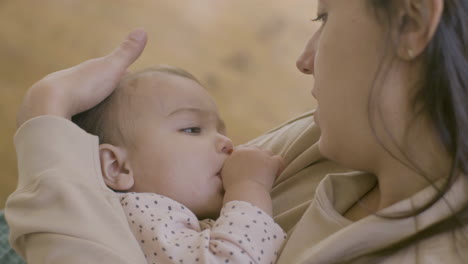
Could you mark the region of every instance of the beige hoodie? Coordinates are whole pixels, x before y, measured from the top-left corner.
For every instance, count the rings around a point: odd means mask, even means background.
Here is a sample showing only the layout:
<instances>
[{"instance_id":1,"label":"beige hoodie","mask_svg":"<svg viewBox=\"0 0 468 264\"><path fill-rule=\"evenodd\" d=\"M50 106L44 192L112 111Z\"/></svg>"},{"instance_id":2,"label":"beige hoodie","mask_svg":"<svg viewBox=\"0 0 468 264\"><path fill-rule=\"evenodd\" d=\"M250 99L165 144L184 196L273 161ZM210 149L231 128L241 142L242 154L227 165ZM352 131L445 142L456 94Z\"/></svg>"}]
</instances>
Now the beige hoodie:
<instances>
[{"instance_id":1,"label":"beige hoodie","mask_svg":"<svg viewBox=\"0 0 468 264\"><path fill-rule=\"evenodd\" d=\"M18 131L15 137L19 169L19 182L17 190L9 197L6 207L6 217L11 229L10 241L14 248L30 263L145 263L145 258L131 232L116 195L106 187L100 175L97 137L87 134L68 120L50 116L41 116L28 121ZM341 215L375 183L374 176L357 172L349 172L335 164L322 158L316 145L319 135L319 130L312 120L312 112L306 114L250 142L271 149L285 158L286 168L276 181L272 194L274 219L289 234L287 242L278 260L279 264L300 263L330 263L345 262L355 257L368 254L422 231L445 218L454 210L463 206L468 200L468 182L465 177L459 179L444 199L419 216L400 220L389 220L372 215L353 223ZM379 263L468 263L459 259L451 232L434 236L391 254ZM381 213L394 213L413 208L426 201L435 191L430 187L385 209ZM467 251L466 244L459 252Z\"/></svg>"}]
</instances>

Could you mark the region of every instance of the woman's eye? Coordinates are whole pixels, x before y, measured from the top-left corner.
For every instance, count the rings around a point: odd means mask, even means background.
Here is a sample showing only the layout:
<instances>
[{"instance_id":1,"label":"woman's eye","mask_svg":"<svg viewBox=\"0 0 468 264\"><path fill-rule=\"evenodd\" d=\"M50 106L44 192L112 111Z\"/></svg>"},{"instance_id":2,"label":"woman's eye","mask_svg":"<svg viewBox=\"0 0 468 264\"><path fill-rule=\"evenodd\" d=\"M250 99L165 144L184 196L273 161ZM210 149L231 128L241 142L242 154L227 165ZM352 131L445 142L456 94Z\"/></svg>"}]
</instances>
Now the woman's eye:
<instances>
[{"instance_id":1,"label":"woman's eye","mask_svg":"<svg viewBox=\"0 0 468 264\"><path fill-rule=\"evenodd\" d=\"M201 128L199 127L189 127L191 128L186 128L179 130L182 132L188 133L191 134L197 134L201 133Z\"/></svg>"},{"instance_id":2,"label":"woman's eye","mask_svg":"<svg viewBox=\"0 0 468 264\"><path fill-rule=\"evenodd\" d=\"M327 13L321 13L320 15L319 13L315 19L312 19L313 22L322 22L322 23L327 21L328 15Z\"/></svg>"}]
</instances>

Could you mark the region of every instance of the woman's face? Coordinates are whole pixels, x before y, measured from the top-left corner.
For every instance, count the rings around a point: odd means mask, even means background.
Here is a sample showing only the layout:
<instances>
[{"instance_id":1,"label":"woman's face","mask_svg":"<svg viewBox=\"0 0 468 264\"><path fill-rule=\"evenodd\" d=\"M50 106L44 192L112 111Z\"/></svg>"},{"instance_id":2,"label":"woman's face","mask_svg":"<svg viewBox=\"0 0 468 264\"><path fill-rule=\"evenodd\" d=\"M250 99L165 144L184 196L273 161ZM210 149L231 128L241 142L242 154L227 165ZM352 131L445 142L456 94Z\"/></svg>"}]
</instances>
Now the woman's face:
<instances>
[{"instance_id":1,"label":"woman's face","mask_svg":"<svg viewBox=\"0 0 468 264\"><path fill-rule=\"evenodd\" d=\"M311 92L317 101L317 110L315 118L322 132L319 142L319 148L323 155L350 167L358 169L366 169L361 161L366 161L365 164L371 164L381 150L369 125L368 102L377 72L384 53L385 39L384 26L378 22L371 8L367 5L366 0L318 0L318 18L322 18L320 29L311 38L297 61L297 66L302 73L315 75L315 84ZM394 101L391 94L387 94L389 102Z\"/></svg>"}]
</instances>

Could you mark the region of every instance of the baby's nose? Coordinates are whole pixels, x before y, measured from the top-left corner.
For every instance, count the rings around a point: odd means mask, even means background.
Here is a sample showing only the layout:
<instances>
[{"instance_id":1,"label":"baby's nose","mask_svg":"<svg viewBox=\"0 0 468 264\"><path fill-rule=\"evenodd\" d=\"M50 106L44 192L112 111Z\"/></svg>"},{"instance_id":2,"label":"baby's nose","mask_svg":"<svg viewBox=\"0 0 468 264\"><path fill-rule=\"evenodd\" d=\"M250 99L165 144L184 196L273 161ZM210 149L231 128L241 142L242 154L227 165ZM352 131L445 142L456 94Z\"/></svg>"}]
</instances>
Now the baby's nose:
<instances>
[{"instance_id":1,"label":"baby's nose","mask_svg":"<svg viewBox=\"0 0 468 264\"><path fill-rule=\"evenodd\" d=\"M218 143L217 150L221 153L228 154L228 155L232 153L233 149L233 144L231 139L223 135L221 135L219 139L217 145Z\"/></svg>"}]
</instances>

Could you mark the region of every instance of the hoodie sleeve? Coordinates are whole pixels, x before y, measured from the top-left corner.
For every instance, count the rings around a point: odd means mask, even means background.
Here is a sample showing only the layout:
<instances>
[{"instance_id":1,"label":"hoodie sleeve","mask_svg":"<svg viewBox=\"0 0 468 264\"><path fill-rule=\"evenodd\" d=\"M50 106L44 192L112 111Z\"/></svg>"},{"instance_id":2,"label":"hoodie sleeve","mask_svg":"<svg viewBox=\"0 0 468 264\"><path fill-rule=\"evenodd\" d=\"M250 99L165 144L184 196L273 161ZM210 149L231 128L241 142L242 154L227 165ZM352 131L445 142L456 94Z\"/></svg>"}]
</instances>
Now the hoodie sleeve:
<instances>
[{"instance_id":1,"label":"hoodie sleeve","mask_svg":"<svg viewBox=\"0 0 468 264\"><path fill-rule=\"evenodd\" d=\"M77 263L145 263L144 255L129 228L125 215L115 194L105 186L101 174L98 151L98 138L84 131L67 119L51 116L39 116L24 123L18 130L15 136L19 176L17 189L7 200L5 211L6 218L11 231L10 236L10 245L29 263L37 264L44 263Z\"/></svg>"}]
</instances>

